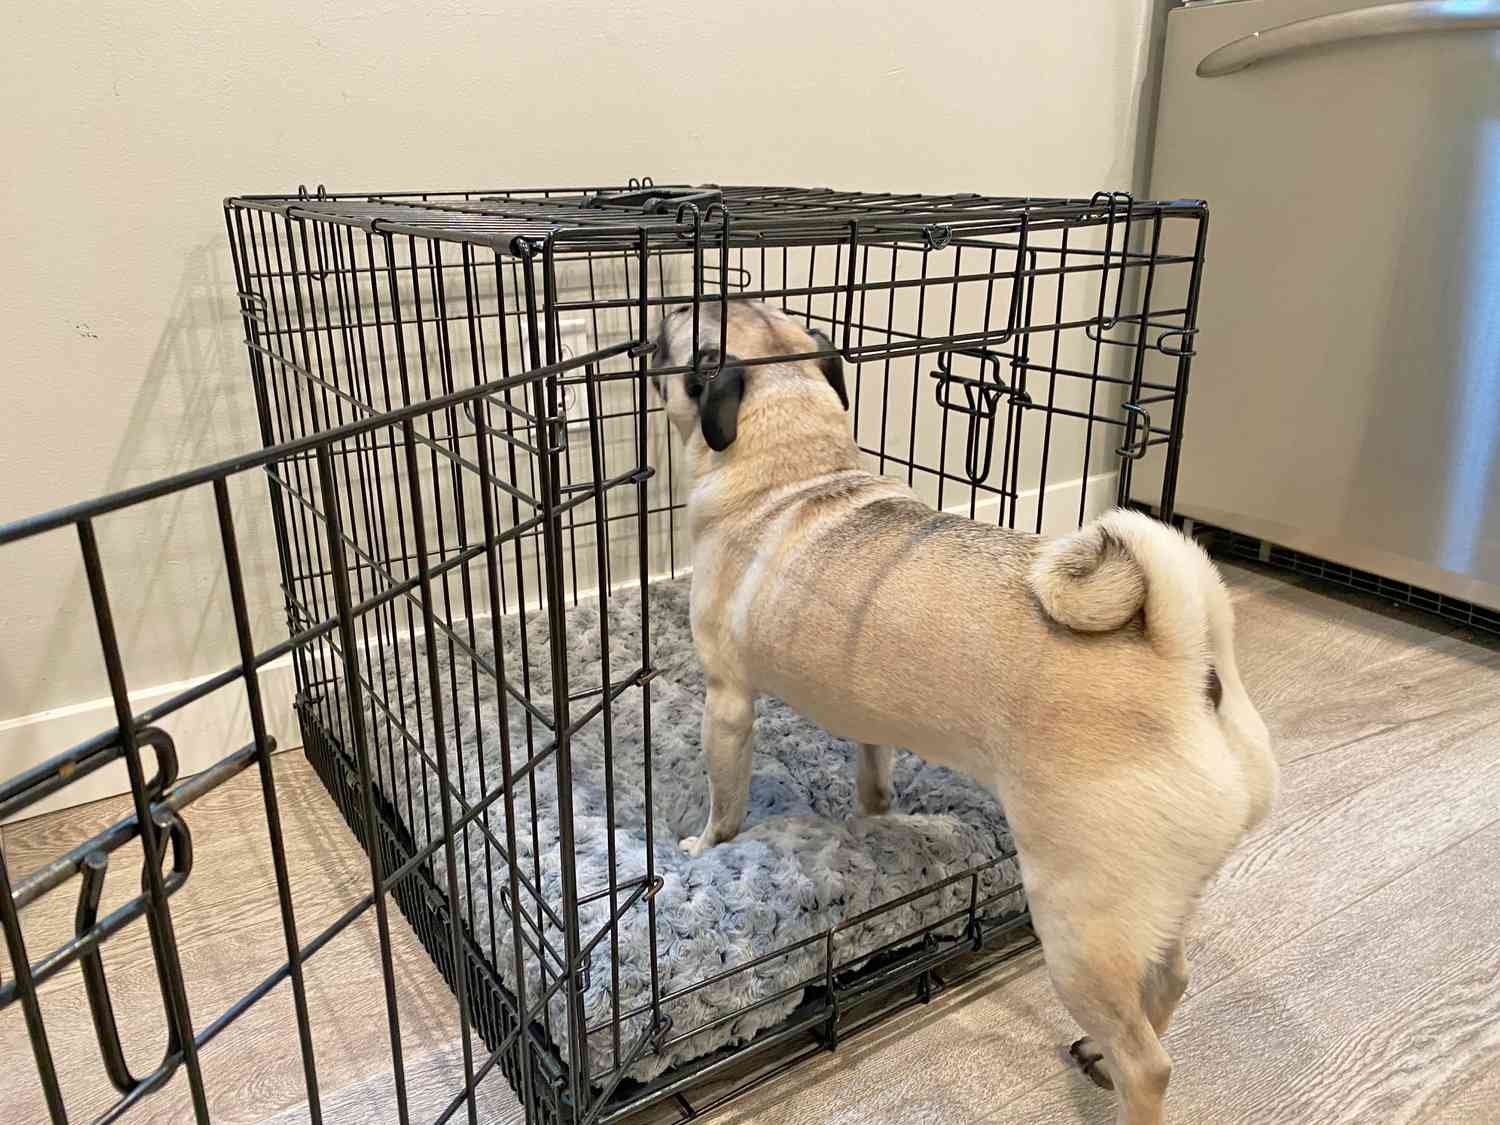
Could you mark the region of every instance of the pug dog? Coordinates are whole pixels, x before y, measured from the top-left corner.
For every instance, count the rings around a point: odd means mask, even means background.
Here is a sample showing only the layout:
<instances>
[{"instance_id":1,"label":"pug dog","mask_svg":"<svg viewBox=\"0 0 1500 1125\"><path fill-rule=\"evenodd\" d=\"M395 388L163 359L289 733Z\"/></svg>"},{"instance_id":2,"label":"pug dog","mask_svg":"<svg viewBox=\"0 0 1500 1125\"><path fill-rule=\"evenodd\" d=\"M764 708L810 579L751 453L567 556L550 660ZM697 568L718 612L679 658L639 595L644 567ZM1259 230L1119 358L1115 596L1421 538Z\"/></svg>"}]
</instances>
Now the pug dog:
<instances>
[{"instance_id":1,"label":"pug dog","mask_svg":"<svg viewBox=\"0 0 1500 1125\"><path fill-rule=\"evenodd\" d=\"M668 311L660 325L652 365L692 370L651 376L685 448L686 514L692 538L691 629L707 678L701 739L712 790L707 824L680 845L693 855L734 837L742 825L751 775L752 699L772 693L833 734L857 744L857 805L867 815L890 809L893 746L966 774L994 791L1012 830L1035 929L1057 994L1085 1033L1070 1053L1093 1082L1117 1092L1120 1125L1157 1125L1172 1064L1160 1040L1188 982L1183 937L1201 894L1237 844L1264 818L1275 796L1278 770L1268 735L1235 667L1232 606L1215 568L1198 545L1141 512L1117 510L1053 541L933 510L902 483L871 473L851 435L842 363L827 339L766 303L730 301ZM746 359L805 357L747 366Z\"/></svg>"}]
</instances>

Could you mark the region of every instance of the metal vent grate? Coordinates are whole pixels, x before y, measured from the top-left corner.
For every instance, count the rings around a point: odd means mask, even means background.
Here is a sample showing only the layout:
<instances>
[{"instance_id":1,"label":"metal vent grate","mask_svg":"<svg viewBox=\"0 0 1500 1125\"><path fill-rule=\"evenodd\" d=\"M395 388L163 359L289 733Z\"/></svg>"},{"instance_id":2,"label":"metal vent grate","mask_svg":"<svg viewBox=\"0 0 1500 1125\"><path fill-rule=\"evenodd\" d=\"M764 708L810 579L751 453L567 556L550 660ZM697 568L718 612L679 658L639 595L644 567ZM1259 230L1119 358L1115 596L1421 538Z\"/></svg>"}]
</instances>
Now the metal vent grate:
<instances>
[{"instance_id":1,"label":"metal vent grate","mask_svg":"<svg viewBox=\"0 0 1500 1125\"><path fill-rule=\"evenodd\" d=\"M1259 538L1201 523L1194 523L1195 531L1211 532L1211 538L1205 544L1216 557L1256 561L1345 588L1362 592L1500 637L1500 612L1416 586L1273 544Z\"/></svg>"}]
</instances>

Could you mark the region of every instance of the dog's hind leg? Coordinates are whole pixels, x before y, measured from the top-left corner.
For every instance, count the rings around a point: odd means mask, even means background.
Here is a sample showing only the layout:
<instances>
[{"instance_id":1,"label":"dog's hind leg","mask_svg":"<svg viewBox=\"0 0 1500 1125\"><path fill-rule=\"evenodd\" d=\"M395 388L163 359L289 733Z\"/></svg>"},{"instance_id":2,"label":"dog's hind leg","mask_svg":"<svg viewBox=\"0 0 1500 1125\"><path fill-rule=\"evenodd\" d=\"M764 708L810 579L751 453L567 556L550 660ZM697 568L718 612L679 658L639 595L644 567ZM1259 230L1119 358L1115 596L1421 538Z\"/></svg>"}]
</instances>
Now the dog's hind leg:
<instances>
[{"instance_id":1,"label":"dog's hind leg","mask_svg":"<svg viewBox=\"0 0 1500 1125\"><path fill-rule=\"evenodd\" d=\"M1159 1038L1165 1035L1172 1017L1188 983L1188 970L1183 941L1179 936L1166 953L1148 966L1143 983L1143 1005L1147 1018ZM1070 1046L1070 1055L1088 1077L1103 1088L1113 1089L1113 1084L1103 1062L1103 1052L1094 1039L1085 1035Z\"/></svg>"},{"instance_id":2,"label":"dog's hind leg","mask_svg":"<svg viewBox=\"0 0 1500 1125\"><path fill-rule=\"evenodd\" d=\"M1189 976L1183 939L1180 935L1171 945L1166 954L1151 965L1145 984L1145 1006L1148 1017L1158 1036L1164 1036L1177 1007L1187 987Z\"/></svg>"},{"instance_id":3,"label":"dog's hind leg","mask_svg":"<svg viewBox=\"0 0 1500 1125\"><path fill-rule=\"evenodd\" d=\"M710 791L710 809L706 825L701 835L684 838L679 846L691 855L698 856L708 848L733 838L738 832L744 817L752 771L752 752L753 698L747 686L711 676L708 680L702 726L702 746L707 763Z\"/></svg>"},{"instance_id":4,"label":"dog's hind leg","mask_svg":"<svg viewBox=\"0 0 1500 1125\"><path fill-rule=\"evenodd\" d=\"M879 815L889 812L892 803L894 751L891 747L861 743L857 749L856 783L857 795L857 810L860 815Z\"/></svg>"},{"instance_id":5,"label":"dog's hind leg","mask_svg":"<svg viewBox=\"0 0 1500 1125\"><path fill-rule=\"evenodd\" d=\"M1093 926L1078 940L1062 943L1062 949L1044 947L1050 975L1067 1009L1088 1035L1073 1045L1072 1054L1088 1077L1102 1087L1115 1089L1119 1099L1118 1125L1159 1125L1172 1064L1149 1017L1145 1001L1147 976L1150 970L1128 943L1115 943Z\"/></svg>"},{"instance_id":6,"label":"dog's hind leg","mask_svg":"<svg viewBox=\"0 0 1500 1125\"><path fill-rule=\"evenodd\" d=\"M1188 898L1179 903L1158 884L1153 895L1148 876L1139 881L1124 878L1088 848L1067 857L1055 852L1056 863L1038 862L1023 849L1021 856L1034 928L1040 937L1049 974L1062 1002L1086 1034L1070 1050L1077 1064L1094 1083L1118 1093L1118 1125L1161 1125L1163 1101L1172 1065L1153 1021L1167 1016L1169 991L1156 992L1157 964L1163 934L1178 932Z\"/></svg>"}]
</instances>

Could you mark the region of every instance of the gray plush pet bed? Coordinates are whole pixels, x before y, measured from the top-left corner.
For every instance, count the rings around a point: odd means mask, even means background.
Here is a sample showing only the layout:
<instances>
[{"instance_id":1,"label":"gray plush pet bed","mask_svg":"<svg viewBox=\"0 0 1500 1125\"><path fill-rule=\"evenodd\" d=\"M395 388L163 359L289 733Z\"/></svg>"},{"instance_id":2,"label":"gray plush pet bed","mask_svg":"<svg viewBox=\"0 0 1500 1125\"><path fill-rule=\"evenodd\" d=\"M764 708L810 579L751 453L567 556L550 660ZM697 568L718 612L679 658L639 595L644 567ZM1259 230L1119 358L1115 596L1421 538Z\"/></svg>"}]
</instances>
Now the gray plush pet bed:
<instances>
[{"instance_id":1,"label":"gray plush pet bed","mask_svg":"<svg viewBox=\"0 0 1500 1125\"><path fill-rule=\"evenodd\" d=\"M656 900L659 980L663 997L1011 850L1009 833L996 801L974 782L903 752L897 756L893 813L860 818L855 811L853 748L800 718L777 699L761 698L756 705L754 773L746 823L739 837L692 860L678 848L679 838L701 831L708 807L707 780L699 746L704 681L688 627L688 584L686 579L652 584L650 602L651 657L660 674L651 682L651 732L656 871L665 882ZM450 682L448 652L442 651L440 695L452 770L455 740L469 801L499 786L502 775L496 685L480 675L477 705L483 729L475 733L475 687L465 656L456 656L457 684ZM515 986L507 866L474 825L458 849L460 904L481 950L498 949L495 967L510 988ZM645 872L641 690L631 687L615 702L612 728L616 864L622 882ZM819 976L824 964L824 942L819 942L668 1003L673 1035ZM572 741L577 881L582 896L608 885L603 717L590 722ZM391 744L375 711L368 721L386 792L420 846L442 830L436 774L413 751ZM535 796L543 894L555 911L561 904L555 761L550 760L517 789L516 813L521 871L533 873L532 800ZM803 998L800 989L683 1041L661 1055L645 1054L627 1076L645 1081L679 1062L745 1039L784 1020ZM836 953L841 964L969 903L970 887L966 881L840 934ZM640 902L619 922L619 1011L627 1014L650 1000L647 908ZM570 687L596 687L600 680L599 603L587 600L567 612ZM609 597L610 664L617 682L640 663L639 591L624 589ZM419 698L423 741L432 754L431 694L419 640L420 686L406 660L400 690L392 673L385 700L415 728ZM590 1027L606 1022L612 1014L612 945L608 936L594 948L584 1001ZM545 616L533 612L526 623L534 700L550 700ZM606 1032L590 1038L590 1071L596 1078L616 1067L612 1036ZM520 622L508 617L501 627L507 673L519 684ZM525 712L511 699L507 714L515 765L525 763ZM608 923L609 903L605 897L580 910L584 941ZM981 896L1019 882L1015 861L1006 861L984 879ZM527 993L534 1000L542 986L535 953L528 952ZM489 817L490 831L504 843L504 801L496 801ZM622 1027L622 1054L647 1024L637 1015ZM1017 893L988 911L992 917L1017 913L1025 904ZM567 1026L559 994L552 1004L554 1036ZM563 934L547 920L546 941L561 952ZM438 886L447 887L442 850L436 854ZM551 733L536 725L535 745L547 746ZM492 661L488 628L478 647ZM575 703L575 718L597 699ZM536 906L523 891L527 918ZM557 977L549 956L548 983Z\"/></svg>"}]
</instances>

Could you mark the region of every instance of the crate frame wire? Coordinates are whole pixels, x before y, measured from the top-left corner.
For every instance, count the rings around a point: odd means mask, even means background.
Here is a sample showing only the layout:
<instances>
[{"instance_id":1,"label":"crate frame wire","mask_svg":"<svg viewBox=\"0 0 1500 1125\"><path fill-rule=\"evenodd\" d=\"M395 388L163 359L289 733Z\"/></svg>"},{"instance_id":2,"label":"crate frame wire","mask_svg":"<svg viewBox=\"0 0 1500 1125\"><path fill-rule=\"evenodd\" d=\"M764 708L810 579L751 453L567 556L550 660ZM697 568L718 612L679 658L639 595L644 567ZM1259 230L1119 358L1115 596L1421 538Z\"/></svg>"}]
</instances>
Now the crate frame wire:
<instances>
[{"instance_id":1,"label":"crate frame wire","mask_svg":"<svg viewBox=\"0 0 1500 1125\"><path fill-rule=\"evenodd\" d=\"M128 764L133 816L45 868L16 878L0 856L0 920L17 974L0 985L0 1008L21 1004L52 1120L66 1120L35 986L73 960L82 960L101 1052L123 1061L97 948L130 918L147 917L171 1036L161 1067L142 1079L114 1066L115 1119L185 1070L196 1118L208 1120L198 1050L283 981L292 990L310 1116L323 1119L301 966L360 915L376 914L397 1119L410 1121L390 940L392 898L457 995L465 1079L437 1120L476 1119L475 1086L501 1068L533 1123L604 1123L656 1105L687 1121L970 974L1030 947L1024 918L993 919L980 881L999 856L718 975L744 972L805 947L821 950L821 968L797 984L804 1000L782 1024L638 1083L627 1075L634 1062L704 1029L672 1026L673 1001L719 978L664 995L657 978L649 717L653 666L646 624L652 579L684 570L671 442L653 465L651 429L661 408L647 393L652 330L663 306L691 304L695 326L713 304L737 298L773 301L828 338L849 368L855 437L874 465L919 487L937 505L1042 529L1054 428L1075 423L1085 431L1078 519L1087 509L1090 471L1102 458L1118 474L1110 500L1132 502L1137 472L1159 474L1159 511L1170 518L1194 345L1207 213L1200 201L1144 203L1114 192L1084 200L859 193L768 187L658 186L649 179L601 187L231 197L224 207L264 451L1 528L0 545L72 528L78 536L117 716L115 727L0 786L0 814L10 815L112 760ZM132 708L93 522L107 514L206 486L215 496L240 662L140 714ZM253 764L260 770L286 947L286 962L206 1027L190 1024L169 899L191 874L191 802ZM368 855L370 888L349 912L308 942L297 932L256 671L290 654L305 753ZM574 869L570 743L588 729L602 728L607 762L613 709L634 691L647 714L645 871L626 877L612 858L607 886L580 887ZM524 716L526 746L505 747L504 776L468 793L441 716L467 721L438 690L442 661L499 684L501 704ZM289 639L255 648L227 481L250 472L267 480ZM29 961L20 911L77 875L81 902L95 901L109 853L138 836L146 851L143 894L104 921L82 909L74 939ZM592 565L603 600L625 583L640 592L641 649L614 670L606 632L600 682L569 687L565 610L585 597ZM182 781L160 720L211 692L244 685L253 740L205 773ZM515 805L549 767L559 788L561 897L547 901L539 867L522 870ZM619 1009L619 920L641 910L651 919L650 1002L632 1013ZM493 856L504 870L498 896L513 948L512 989L477 934L473 893L461 908L458 878L494 880ZM948 895L958 905L875 951L846 940L873 917ZM439 794L440 825L420 825L392 788L398 742ZM547 652L507 653L496 632L487 657L475 624L506 613L545 622ZM614 1008L602 1025L586 1019L582 998L593 949L612 948ZM428 725L389 701L386 658L430 689ZM589 347L564 355L568 320L583 320ZM531 691L530 662L547 660L552 674L545 697ZM611 1038L610 1066L592 1072L589 1043ZM580 913L607 899L604 926L585 934ZM145 751L157 755L157 776L145 778Z\"/></svg>"}]
</instances>

